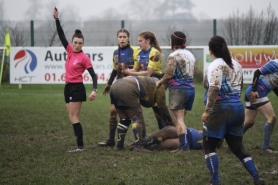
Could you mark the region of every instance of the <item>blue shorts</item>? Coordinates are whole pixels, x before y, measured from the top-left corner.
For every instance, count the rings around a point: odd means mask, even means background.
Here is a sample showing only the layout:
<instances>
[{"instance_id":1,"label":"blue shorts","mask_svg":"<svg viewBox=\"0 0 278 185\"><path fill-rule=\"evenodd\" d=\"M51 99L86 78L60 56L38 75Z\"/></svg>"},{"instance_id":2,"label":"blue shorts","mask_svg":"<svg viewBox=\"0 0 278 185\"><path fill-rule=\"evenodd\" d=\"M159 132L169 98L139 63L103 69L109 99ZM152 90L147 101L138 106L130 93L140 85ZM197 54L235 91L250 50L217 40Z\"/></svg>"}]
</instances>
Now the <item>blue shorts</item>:
<instances>
[{"instance_id":1,"label":"blue shorts","mask_svg":"<svg viewBox=\"0 0 278 185\"><path fill-rule=\"evenodd\" d=\"M249 98L250 97L248 97L252 90L252 85L249 85L246 90L245 93L245 105L246 109L256 110L259 107L263 105L264 105L269 102L269 100L267 96L269 93L269 92L260 88L257 88L257 91L259 95L259 98L256 98L255 103L254 101L251 105Z\"/></svg>"},{"instance_id":2,"label":"blue shorts","mask_svg":"<svg viewBox=\"0 0 278 185\"><path fill-rule=\"evenodd\" d=\"M228 134L236 136L243 136L244 113L244 108L241 102L240 102L235 103L215 104L213 109L209 117L209 121L203 123L203 136L212 137L221 139L225 137L225 134Z\"/></svg>"},{"instance_id":3,"label":"blue shorts","mask_svg":"<svg viewBox=\"0 0 278 185\"><path fill-rule=\"evenodd\" d=\"M201 149L202 147L202 138L203 140L202 136L197 130L190 128L187 127L187 131L188 141L190 148L191 149Z\"/></svg>"},{"instance_id":4,"label":"blue shorts","mask_svg":"<svg viewBox=\"0 0 278 185\"><path fill-rule=\"evenodd\" d=\"M194 101L195 95L195 89L187 89L183 88L181 89L175 88L173 88L169 90L169 109L176 110L180 110L184 109L187 110L191 110Z\"/></svg>"}]
</instances>

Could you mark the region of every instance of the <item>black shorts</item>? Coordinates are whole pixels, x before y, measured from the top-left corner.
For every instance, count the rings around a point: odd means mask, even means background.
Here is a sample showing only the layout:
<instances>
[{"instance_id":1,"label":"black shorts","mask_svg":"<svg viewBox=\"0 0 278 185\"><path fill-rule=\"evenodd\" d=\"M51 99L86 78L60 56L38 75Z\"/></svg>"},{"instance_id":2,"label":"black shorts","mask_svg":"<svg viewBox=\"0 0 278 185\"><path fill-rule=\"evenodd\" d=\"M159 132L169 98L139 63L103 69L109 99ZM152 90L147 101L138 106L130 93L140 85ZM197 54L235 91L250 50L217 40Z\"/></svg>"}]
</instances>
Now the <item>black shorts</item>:
<instances>
[{"instance_id":1,"label":"black shorts","mask_svg":"<svg viewBox=\"0 0 278 185\"><path fill-rule=\"evenodd\" d=\"M86 101L86 91L85 87L83 83L67 83L65 86L64 91L64 95L65 101L66 103L73 102L81 102Z\"/></svg>"}]
</instances>

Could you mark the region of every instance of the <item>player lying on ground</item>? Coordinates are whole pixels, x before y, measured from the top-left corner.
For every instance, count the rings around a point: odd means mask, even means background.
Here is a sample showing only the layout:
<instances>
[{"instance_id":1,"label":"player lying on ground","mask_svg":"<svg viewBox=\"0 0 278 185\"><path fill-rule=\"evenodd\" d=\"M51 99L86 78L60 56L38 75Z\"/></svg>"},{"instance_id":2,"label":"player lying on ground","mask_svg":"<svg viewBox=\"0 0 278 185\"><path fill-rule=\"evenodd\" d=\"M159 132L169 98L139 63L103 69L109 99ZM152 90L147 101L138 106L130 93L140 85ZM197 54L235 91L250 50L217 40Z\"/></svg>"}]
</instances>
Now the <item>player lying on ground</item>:
<instances>
[{"instance_id":1,"label":"player lying on ground","mask_svg":"<svg viewBox=\"0 0 278 185\"><path fill-rule=\"evenodd\" d=\"M143 146L147 149L152 150L156 149L157 150L173 150L177 148L179 144L179 138L177 134L175 126L167 126L162 129L154 133L149 137L145 140ZM190 150L195 150L202 149L202 130L197 130L193 128L187 127L187 133L188 133L187 138L189 145ZM222 140L218 143L217 148L220 148L223 142L223 140Z\"/></svg>"}]
</instances>

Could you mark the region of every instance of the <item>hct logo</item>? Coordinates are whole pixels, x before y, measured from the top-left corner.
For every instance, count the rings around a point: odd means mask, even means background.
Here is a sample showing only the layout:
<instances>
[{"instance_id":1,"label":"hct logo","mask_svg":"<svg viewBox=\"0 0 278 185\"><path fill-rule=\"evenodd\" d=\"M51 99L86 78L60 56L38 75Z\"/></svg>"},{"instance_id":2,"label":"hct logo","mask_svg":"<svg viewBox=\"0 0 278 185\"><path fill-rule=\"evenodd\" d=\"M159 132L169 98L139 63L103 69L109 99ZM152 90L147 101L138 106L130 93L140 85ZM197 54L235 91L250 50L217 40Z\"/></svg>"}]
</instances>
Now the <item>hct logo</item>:
<instances>
[{"instance_id":1,"label":"hct logo","mask_svg":"<svg viewBox=\"0 0 278 185\"><path fill-rule=\"evenodd\" d=\"M34 71L37 66L37 58L33 52L29 50L25 49L27 50L21 50L16 53L14 57L14 61L16 61L15 68L17 67L19 63L23 62L25 64L24 67L25 73L28 74L33 71Z\"/></svg>"}]
</instances>

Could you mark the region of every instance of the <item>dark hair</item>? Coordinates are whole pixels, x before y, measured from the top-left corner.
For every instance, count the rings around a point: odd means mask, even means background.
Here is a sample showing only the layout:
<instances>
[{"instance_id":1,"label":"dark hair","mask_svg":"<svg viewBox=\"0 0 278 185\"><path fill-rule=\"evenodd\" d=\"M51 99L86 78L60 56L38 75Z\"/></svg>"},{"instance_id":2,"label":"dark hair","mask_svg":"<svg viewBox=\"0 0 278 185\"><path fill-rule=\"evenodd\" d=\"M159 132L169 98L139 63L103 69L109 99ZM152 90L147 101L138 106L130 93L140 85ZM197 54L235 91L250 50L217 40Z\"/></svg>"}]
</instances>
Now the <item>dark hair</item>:
<instances>
[{"instance_id":1,"label":"dark hair","mask_svg":"<svg viewBox=\"0 0 278 185\"><path fill-rule=\"evenodd\" d=\"M82 33L81 30L77 29L76 28L74 35L73 34L72 39L73 41L74 37L83 39L83 43L84 42L84 38Z\"/></svg>"},{"instance_id":2,"label":"dark hair","mask_svg":"<svg viewBox=\"0 0 278 185\"><path fill-rule=\"evenodd\" d=\"M230 51L228 49L226 42L224 38L220 36L215 36L211 38L208 45L209 45L209 49L213 54L216 58L222 58L229 67L233 69L232 59L231 58Z\"/></svg>"},{"instance_id":3,"label":"dark hair","mask_svg":"<svg viewBox=\"0 0 278 185\"><path fill-rule=\"evenodd\" d=\"M126 33L129 39L130 35L131 34L127 31L129 30L123 29L119 29L121 30L117 31L117 38L120 32L121 33Z\"/></svg>"},{"instance_id":4,"label":"dark hair","mask_svg":"<svg viewBox=\"0 0 278 185\"><path fill-rule=\"evenodd\" d=\"M118 37L120 33L126 33L129 39L130 35L131 34L127 31L129 30L123 29L119 29L121 30L117 31L117 37ZM118 64L120 61L120 46L118 43ZM130 42L128 41L127 47L131 48L130 47Z\"/></svg>"},{"instance_id":5,"label":"dark hair","mask_svg":"<svg viewBox=\"0 0 278 185\"><path fill-rule=\"evenodd\" d=\"M179 48L185 48L186 39L186 35L182 32L178 31L174 31L176 32L172 33L171 38L171 46L173 50Z\"/></svg>"},{"instance_id":6,"label":"dark hair","mask_svg":"<svg viewBox=\"0 0 278 185\"><path fill-rule=\"evenodd\" d=\"M138 36L142 36L143 38L147 40L148 38L150 41L150 45L155 48L161 53L162 51L159 45L154 33L149 31L145 31L141 32Z\"/></svg>"}]
</instances>

